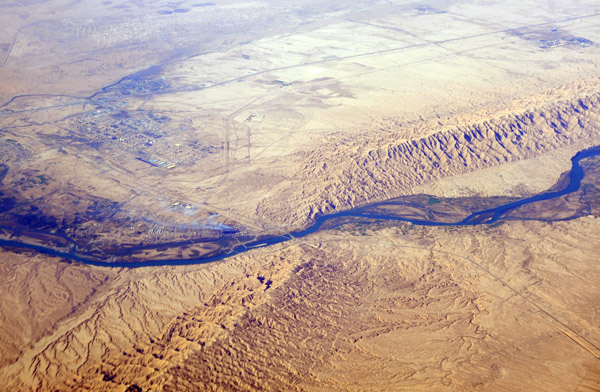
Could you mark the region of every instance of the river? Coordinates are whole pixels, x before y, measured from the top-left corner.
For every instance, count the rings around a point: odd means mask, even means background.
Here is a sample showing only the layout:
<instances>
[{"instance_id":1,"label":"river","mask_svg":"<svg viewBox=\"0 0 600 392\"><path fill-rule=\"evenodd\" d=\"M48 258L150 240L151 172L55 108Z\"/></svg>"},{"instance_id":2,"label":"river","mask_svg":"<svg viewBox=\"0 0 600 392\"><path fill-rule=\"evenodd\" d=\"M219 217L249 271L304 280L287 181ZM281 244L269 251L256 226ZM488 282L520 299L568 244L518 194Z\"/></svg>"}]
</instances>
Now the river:
<instances>
[{"instance_id":1,"label":"river","mask_svg":"<svg viewBox=\"0 0 600 392\"><path fill-rule=\"evenodd\" d=\"M580 160L600 155L600 146L578 152L571 160L573 165L567 175L567 184L560 189L543 192L536 195L505 203L498 206L473 212L465 218L454 222L444 222L433 220L417 219L400 216L396 214L374 213L368 212L390 202L381 202L336 213L319 216L308 228L283 235L270 237L236 246L231 250L208 257L180 259L167 259L124 262L100 261L77 253L75 247L69 251L62 251L49 247L19 241L0 239L0 246L31 250L51 256L59 257L69 261L104 267L138 268L142 267L201 264L217 261L255 249L269 246L289 241L294 238L301 238L321 230L326 222L342 218L348 218L368 220L409 222L414 225L427 226L464 226L487 225L497 222L504 217L507 213L525 205L547 200L555 199L579 190L586 173L580 164Z\"/></svg>"}]
</instances>

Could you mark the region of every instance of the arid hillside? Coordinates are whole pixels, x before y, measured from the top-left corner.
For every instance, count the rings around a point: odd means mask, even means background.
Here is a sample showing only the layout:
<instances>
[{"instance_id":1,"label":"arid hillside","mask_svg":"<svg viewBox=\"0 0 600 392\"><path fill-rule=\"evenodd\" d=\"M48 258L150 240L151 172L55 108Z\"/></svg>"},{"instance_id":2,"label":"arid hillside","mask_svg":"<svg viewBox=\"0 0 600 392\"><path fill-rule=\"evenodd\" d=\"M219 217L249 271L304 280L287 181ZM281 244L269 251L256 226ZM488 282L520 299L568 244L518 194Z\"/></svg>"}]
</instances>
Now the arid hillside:
<instances>
[{"instance_id":1,"label":"arid hillside","mask_svg":"<svg viewBox=\"0 0 600 392\"><path fill-rule=\"evenodd\" d=\"M444 179L499 166L504 170L504 165L521 161L520 171L526 170L528 163L538 170L538 181L533 185L525 175L517 176L516 183L505 183L501 192L488 190L499 180L488 172L477 187L460 195L518 194L523 195L540 191L551 186L562 172L568 170L570 157L582 149L600 144L600 92L567 101L549 102L540 107L446 130L433 131L421 128L420 133L428 136L403 139L397 134L407 129L390 131L391 135L368 138L361 134L332 146L328 144L316 150L302 154L304 166L292 183L261 203L257 211L286 223L306 220L318 215L412 193L424 189L416 186L427 184L429 190ZM544 171L540 171L536 160L530 159L545 156L549 164ZM296 207L282 213L291 202Z\"/></svg>"},{"instance_id":2,"label":"arid hillside","mask_svg":"<svg viewBox=\"0 0 600 392\"><path fill-rule=\"evenodd\" d=\"M7 390L37 389L122 391L136 385L145 390L471 390L500 391L504 390L595 391L600 381L598 362L600 351L597 254L599 219L588 217L558 224L508 222L496 227L458 228L426 228L404 225L396 227L368 226L366 231L351 225L207 266L111 271L72 265L73 274L89 276L80 284L99 288L68 315L53 315L59 326L36 339L22 330L13 329L10 336L31 342L3 371ZM102 273L110 275L111 283L94 284ZM17 305L29 295L14 293L14 300ZM56 293L56 288L46 287L44 293ZM38 257L35 263L55 263ZM39 310L53 307L29 304Z\"/></svg>"}]
</instances>

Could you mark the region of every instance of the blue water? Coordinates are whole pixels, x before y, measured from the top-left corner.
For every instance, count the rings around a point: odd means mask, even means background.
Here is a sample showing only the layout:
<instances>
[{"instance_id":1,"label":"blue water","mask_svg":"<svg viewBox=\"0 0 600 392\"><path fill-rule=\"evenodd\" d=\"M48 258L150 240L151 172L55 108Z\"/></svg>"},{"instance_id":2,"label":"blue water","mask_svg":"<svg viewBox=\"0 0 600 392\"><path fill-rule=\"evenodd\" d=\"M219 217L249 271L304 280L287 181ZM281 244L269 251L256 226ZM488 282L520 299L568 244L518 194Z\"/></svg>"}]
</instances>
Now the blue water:
<instances>
[{"instance_id":1,"label":"blue water","mask_svg":"<svg viewBox=\"0 0 600 392\"><path fill-rule=\"evenodd\" d=\"M583 159L600 155L600 146L577 153L572 159L572 167L568 175L568 185L562 190L545 192L492 208L475 212L460 221L451 223L414 219L382 214L373 214L365 212L366 208L375 208L385 203L379 203L331 214L319 216L312 225L305 229L280 236L276 236L240 245L228 251L209 257L186 259L170 259L143 261L121 262L98 261L77 253L75 247L70 251L61 251L44 246L9 240L0 240L0 246L7 246L17 248L33 250L43 254L60 257L70 261L83 263L96 266L109 267L137 268L141 267L202 264L218 261L228 257L240 254L252 249L260 248L285 242L295 238L300 238L317 232L325 222L334 219L348 217L409 222L415 225L426 226L470 226L490 224L496 222L508 212L524 205L560 197L579 190L585 173L579 162Z\"/></svg>"}]
</instances>

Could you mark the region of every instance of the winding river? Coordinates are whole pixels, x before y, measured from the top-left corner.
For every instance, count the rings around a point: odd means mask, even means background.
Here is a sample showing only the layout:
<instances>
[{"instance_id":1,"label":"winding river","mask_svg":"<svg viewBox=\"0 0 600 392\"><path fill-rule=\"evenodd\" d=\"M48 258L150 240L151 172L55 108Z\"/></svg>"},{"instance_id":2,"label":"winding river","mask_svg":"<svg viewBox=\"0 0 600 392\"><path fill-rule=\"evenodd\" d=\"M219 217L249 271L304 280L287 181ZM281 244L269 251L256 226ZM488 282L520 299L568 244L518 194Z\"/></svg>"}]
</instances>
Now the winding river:
<instances>
[{"instance_id":1,"label":"winding river","mask_svg":"<svg viewBox=\"0 0 600 392\"><path fill-rule=\"evenodd\" d=\"M156 266L188 265L208 263L217 261L255 249L286 242L294 238L304 237L320 230L325 222L335 219L348 217L375 220L409 222L415 225L426 226L470 226L491 224L502 218L506 213L524 205L557 198L579 190L582 180L585 176L585 172L579 163L583 159L600 155L600 145L577 153L572 159L572 167L568 174L568 184L560 190L550 190L533 196L510 202L496 207L474 212L462 220L455 222L441 222L430 220L423 220L385 214L377 214L366 212L367 208L372 209L387 202L377 203L336 213L320 216L306 229L251 242L237 246L231 250L207 257L182 259L170 259L122 262L99 261L77 253L75 247L70 251L61 251L48 247L17 241L0 239L0 246L32 250L48 255L58 257L75 262L104 267L111 267L134 268Z\"/></svg>"}]
</instances>

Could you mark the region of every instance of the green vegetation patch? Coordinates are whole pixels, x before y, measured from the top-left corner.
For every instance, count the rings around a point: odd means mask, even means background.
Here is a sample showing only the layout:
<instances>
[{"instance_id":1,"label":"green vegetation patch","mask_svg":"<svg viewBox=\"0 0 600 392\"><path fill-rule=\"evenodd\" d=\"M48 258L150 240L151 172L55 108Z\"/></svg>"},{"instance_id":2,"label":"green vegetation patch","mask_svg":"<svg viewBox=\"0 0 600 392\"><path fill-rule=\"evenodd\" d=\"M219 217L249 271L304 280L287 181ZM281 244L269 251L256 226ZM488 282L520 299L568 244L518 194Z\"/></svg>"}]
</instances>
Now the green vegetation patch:
<instances>
[{"instance_id":1,"label":"green vegetation patch","mask_svg":"<svg viewBox=\"0 0 600 392\"><path fill-rule=\"evenodd\" d=\"M36 176L40 182L41 185L48 185L49 183L49 182L48 178L44 175L43 174L41 175Z\"/></svg>"},{"instance_id":2,"label":"green vegetation patch","mask_svg":"<svg viewBox=\"0 0 600 392\"><path fill-rule=\"evenodd\" d=\"M431 205L441 203L441 200L437 198L433 197L430 197L427 203L427 205Z\"/></svg>"}]
</instances>

